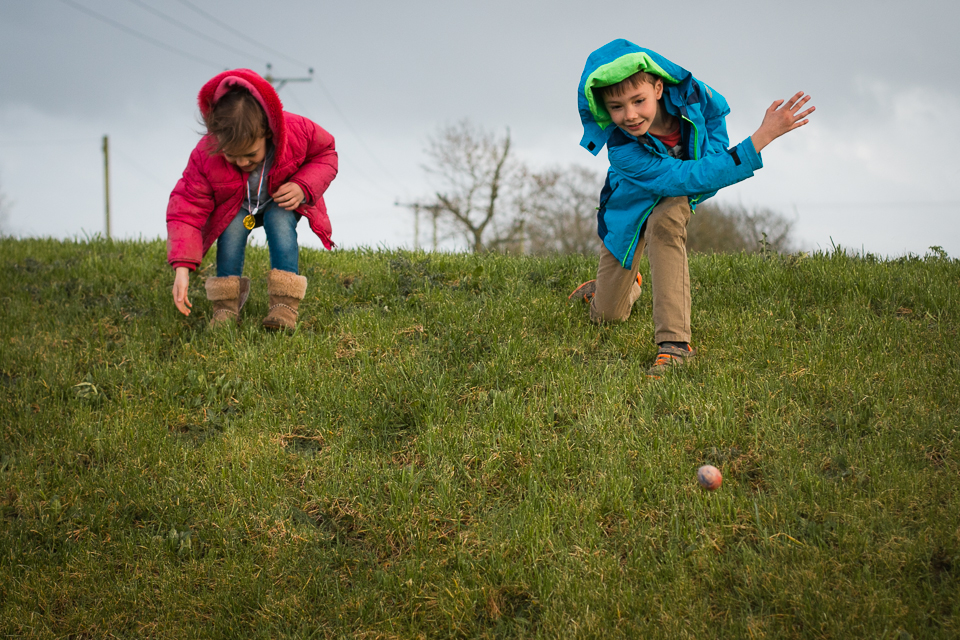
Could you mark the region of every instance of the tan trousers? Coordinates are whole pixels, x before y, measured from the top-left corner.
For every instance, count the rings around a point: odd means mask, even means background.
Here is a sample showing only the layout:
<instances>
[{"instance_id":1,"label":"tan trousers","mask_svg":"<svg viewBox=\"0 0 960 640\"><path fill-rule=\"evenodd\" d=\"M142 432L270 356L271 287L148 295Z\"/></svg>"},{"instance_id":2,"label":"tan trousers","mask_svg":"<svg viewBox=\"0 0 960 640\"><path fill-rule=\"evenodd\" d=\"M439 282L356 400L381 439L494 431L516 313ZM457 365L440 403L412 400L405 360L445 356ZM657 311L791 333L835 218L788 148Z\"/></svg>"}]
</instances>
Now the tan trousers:
<instances>
[{"instance_id":1,"label":"tan trousers","mask_svg":"<svg viewBox=\"0 0 960 640\"><path fill-rule=\"evenodd\" d=\"M690 322L691 303L690 284L686 248L687 226L691 213L688 197L669 197L661 200L647 219L643 236L639 240L632 262L631 270L627 272L605 246L601 245L601 253L596 280L596 294L590 305L590 319L595 322L619 322L628 319L641 290L636 281L641 256L646 246L650 265L653 300L654 342L690 342L691 335Z\"/></svg>"}]
</instances>

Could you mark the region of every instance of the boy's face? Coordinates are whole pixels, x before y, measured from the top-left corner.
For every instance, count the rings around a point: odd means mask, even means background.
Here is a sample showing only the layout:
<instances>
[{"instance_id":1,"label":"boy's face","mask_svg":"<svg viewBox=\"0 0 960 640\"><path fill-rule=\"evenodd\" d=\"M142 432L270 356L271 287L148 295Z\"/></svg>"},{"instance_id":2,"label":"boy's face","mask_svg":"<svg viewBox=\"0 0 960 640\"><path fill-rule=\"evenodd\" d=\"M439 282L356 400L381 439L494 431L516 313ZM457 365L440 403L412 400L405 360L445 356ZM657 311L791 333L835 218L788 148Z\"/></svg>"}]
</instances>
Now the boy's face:
<instances>
[{"instance_id":1,"label":"boy's face","mask_svg":"<svg viewBox=\"0 0 960 640\"><path fill-rule=\"evenodd\" d=\"M654 122L658 120L659 100L662 96L663 88L662 81L658 80L654 85L644 82L634 87L630 87L627 91L618 96L604 95L605 106L613 122L629 135L636 137L646 134Z\"/></svg>"},{"instance_id":2,"label":"boy's face","mask_svg":"<svg viewBox=\"0 0 960 640\"><path fill-rule=\"evenodd\" d=\"M236 166L242 171L247 172L251 172L259 166L265 159L267 143L265 137L261 137L248 147L240 150L234 150L238 153L231 153L223 152L225 159Z\"/></svg>"}]
</instances>

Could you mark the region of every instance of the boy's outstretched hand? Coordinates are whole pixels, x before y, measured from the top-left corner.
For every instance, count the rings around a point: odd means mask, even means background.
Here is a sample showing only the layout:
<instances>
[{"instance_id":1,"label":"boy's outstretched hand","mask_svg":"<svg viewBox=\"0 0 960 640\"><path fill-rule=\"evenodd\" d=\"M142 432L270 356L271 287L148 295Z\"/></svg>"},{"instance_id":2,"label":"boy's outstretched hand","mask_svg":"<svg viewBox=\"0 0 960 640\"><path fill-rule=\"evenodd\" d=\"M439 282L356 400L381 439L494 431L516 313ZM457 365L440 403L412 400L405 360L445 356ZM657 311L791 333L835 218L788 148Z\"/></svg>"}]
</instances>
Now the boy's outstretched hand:
<instances>
[{"instance_id":1,"label":"boy's outstretched hand","mask_svg":"<svg viewBox=\"0 0 960 640\"><path fill-rule=\"evenodd\" d=\"M806 95L801 90L787 101L777 100L767 109L760 128L750 137L757 152L759 152L772 141L786 133L802 126L808 123L807 117L815 111L815 107L811 107L802 112L798 113L803 106L810 100L812 96Z\"/></svg>"},{"instance_id":2,"label":"boy's outstretched hand","mask_svg":"<svg viewBox=\"0 0 960 640\"><path fill-rule=\"evenodd\" d=\"M189 276L189 270L185 267L177 267L174 284L172 290L174 301L178 310L185 315L189 316L192 305L188 298Z\"/></svg>"}]
</instances>

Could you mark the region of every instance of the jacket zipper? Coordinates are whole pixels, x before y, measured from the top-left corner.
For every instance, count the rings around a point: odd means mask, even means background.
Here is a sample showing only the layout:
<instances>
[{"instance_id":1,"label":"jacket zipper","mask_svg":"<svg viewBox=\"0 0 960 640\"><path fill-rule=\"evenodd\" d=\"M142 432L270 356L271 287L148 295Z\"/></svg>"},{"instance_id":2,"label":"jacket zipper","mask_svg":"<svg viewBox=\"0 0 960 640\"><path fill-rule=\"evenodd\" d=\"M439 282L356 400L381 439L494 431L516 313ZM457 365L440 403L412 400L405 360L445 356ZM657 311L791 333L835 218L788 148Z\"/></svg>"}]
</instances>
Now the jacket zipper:
<instances>
[{"instance_id":1,"label":"jacket zipper","mask_svg":"<svg viewBox=\"0 0 960 640\"><path fill-rule=\"evenodd\" d=\"M691 125L693 129L694 143L694 160L700 160L699 147L699 141L698 130L694 122L685 116L681 114L681 118ZM690 205L692 209L700 201L700 194L691 199L690 200Z\"/></svg>"},{"instance_id":2,"label":"jacket zipper","mask_svg":"<svg viewBox=\"0 0 960 640\"><path fill-rule=\"evenodd\" d=\"M694 160L699 160L699 141L698 130L695 124L688 118L681 114L681 118L690 124L693 128L694 142ZM632 261L632 253L637 243L640 230L643 225L641 224L638 228L629 246L623 262L621 263L624 268L629 268L626 262L629 257ZM644 221L646 219L662 198L658 198L648 210L644 216ZM689 200L691 209L693 209L701 197L699 195Z\"/></svg>"},{"instance_id":3,"label":"jacket zipper","mask_svg":"<svg viewBox=\"0 0 960 640\"><path fill-rule=\"evenodd\" d=\"M621 264L624 268L629 269L631 264L627 264L628 260L632 262L633 254L637 245L640 231L644 227L642 222L638 227L625 255L624 260ZM656 201L653 204L645 213L643 217L644 223L652 211L662 199L661 197L657 197Z\"/></svg>"}]
</instances>

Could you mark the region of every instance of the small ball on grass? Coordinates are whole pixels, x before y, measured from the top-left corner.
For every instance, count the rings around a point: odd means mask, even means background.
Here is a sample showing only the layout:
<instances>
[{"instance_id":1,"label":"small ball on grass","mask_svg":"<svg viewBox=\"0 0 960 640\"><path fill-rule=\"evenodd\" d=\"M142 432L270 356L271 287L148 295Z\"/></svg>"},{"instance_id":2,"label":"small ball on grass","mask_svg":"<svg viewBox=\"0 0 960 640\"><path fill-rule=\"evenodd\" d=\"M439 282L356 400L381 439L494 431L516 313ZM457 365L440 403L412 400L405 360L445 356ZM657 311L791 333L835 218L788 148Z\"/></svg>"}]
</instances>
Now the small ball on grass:
<instances>
[{"instance_id":1,"label":"small ball on grass","mask_svg":"<svg viewBox=\"0 0 960 640\"><path fill-rule=\"evenodd\" d=\"M722 475L718 468L711 465L704 465L699 468L697 472L697 479L700 485L704 488L711 491L718 489L722 483Z\"/></svg>"}]
</instances>

